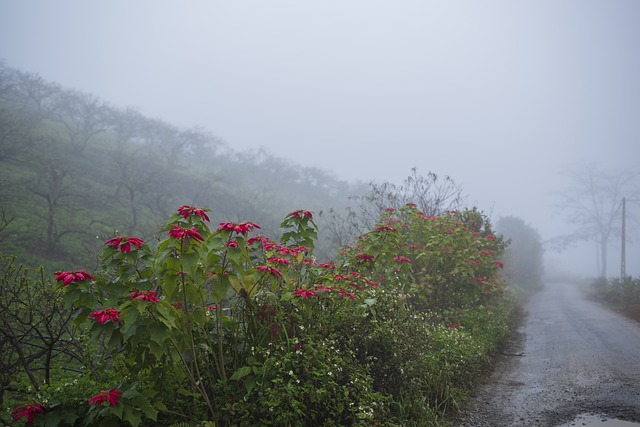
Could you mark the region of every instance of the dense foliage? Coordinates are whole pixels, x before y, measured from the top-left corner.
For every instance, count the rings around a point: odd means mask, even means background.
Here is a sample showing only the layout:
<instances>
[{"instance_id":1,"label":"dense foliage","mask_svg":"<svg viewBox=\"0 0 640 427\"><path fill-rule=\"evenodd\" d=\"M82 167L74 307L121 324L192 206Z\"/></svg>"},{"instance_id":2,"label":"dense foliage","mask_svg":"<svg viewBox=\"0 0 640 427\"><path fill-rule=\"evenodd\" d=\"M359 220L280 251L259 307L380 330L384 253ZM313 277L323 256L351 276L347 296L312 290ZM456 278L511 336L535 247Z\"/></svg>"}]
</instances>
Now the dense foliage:
<instances>
[{"instance_id":1,"label":"dense foliage","mask_svg":"<svg viewBox=\"0 0 640 427\"><path fill-rule=\"evenodd\" d=\"M300 210L289 213L281 224L283 234L278 243L256 233L260 226L251 222L222 222L215 230L208 227L210 211L183 205L162 230L159 244L152 248L140 238L123 235L107 240L97 271L73 270L56 272L56 285L34 287L35 291L52 293L45 304L22 304L36 328L45 328L48 310L58 310L60 332L48 359L37 353L45 334L31 334L16 346L12 330L7 330L2 363L14 363L16 373L3 377L3 405L14 407L12 417L39 425L119 425L124 421L134 426L208 421L220 425L433 425L456 406L488 362L489 354L507 333L513 301L499 276L503 241L492 233L489 222L477 211L450 212L428 217L411 204L384 212L377 226L350 247L342 248L335 263L319 263L312 257L317 231L311 211ZM14 274L8 261L2 292L11 290ZM19 318L6 314L8 324L20 324Z\"/></svg>"}]
</instances>

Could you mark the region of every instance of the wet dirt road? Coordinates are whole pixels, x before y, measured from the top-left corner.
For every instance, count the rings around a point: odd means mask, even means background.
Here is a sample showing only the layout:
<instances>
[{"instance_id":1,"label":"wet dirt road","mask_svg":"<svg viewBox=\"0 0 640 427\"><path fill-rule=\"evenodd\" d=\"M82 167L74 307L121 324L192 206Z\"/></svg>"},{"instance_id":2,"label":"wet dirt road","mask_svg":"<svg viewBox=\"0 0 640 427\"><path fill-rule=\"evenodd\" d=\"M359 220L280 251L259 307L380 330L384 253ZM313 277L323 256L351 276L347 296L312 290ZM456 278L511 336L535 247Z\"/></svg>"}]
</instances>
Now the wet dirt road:
<instances>
[{"instance_id":1,"label":"wet dirt road","mask_svg":"<svg viewBox=\"0 0 640 427\"><path fill-rule=\"evenodd\" d=\"M586 298L575 284L549 284L526 304L524 322L500 356L493 374L462 411L458 427L554 427L574 419L578 414L593 413L630 421L640 421L640 325L617 314Z\"/></svg>"}]
</instances>

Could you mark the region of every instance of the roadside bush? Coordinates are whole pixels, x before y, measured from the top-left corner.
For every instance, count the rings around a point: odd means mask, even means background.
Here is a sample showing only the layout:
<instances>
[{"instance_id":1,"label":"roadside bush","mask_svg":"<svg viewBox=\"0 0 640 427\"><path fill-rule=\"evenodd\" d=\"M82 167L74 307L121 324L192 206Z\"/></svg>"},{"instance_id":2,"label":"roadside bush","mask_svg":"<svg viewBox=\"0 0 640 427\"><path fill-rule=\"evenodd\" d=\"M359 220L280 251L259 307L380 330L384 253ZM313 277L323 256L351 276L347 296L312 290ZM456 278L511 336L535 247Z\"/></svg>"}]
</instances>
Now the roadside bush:
<instances>
[{"instance_id":1,"label":"roadside bush","mask_svg":"<svg viewBox=\"0 0 640 427\"><path fill-rule=\"evenodd\" d=\"M106 242L98 271L90 274L83 270L56 272L56 287L86 339L87 363L75 378L64 374L37 393L24 393L29 406L15 412L13 417L48 425L62 425L64 419L79 425L164 425L210 421L219 426L288 425L303 426L433 425L457 407L487 363L490 354L508 331L508 316L513 303L499 274L502 266L498 259L504 247L501 238L492 233L489 222L476 210L426 216L411 203L397 210L386 210L375 228L359 238L354 246L342 248L335 263L317 263L312 254L318 231L310 211L297 210L284 217L280 243L256 234L261 227L253 223L222 222L215 230L208 228L208 210L183 205L164 227L155 250L134 236L115 236Z\"/></svg>"},{"instance_id":2,"label":"roadside bush","mask_svg":"<svg viewBox=\"0 0 640 427\"><path fill-rule=\"evenodd\" d=\"M601 278L594 280L591 287L594 292L600 297L611 303L625 305L640 304L640 277L636 278L628 276L623 279L618 278L610 279Z\"/></svg>"}]
</instances>

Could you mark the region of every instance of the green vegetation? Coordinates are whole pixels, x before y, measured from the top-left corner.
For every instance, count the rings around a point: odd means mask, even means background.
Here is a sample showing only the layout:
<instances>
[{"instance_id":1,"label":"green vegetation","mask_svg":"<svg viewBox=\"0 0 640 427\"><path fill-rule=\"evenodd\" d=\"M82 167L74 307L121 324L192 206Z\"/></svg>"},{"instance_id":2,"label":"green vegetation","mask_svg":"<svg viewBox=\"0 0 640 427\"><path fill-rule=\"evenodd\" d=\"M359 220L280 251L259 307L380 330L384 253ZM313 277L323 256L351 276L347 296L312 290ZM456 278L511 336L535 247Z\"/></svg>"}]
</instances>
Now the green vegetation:
<instances>
[{"instance_id":1,"label":"green vegetation","mask_svg":"<svg viewBox=\"0 0 640 427\"><path fill-rule=\"evenodd\" d=\"M483 214L474 209L463 209L460 190L451 179L411 174L401 186L370 184L369 192L334 179L319 170L300 168L262 152L237 154L205 132L179 129L129 110L118 110L88 95L67 90L3 66L0 70L0 406L0 422L51 426L168 425L250 426L259 425L292 426L443 426L487 368L492 353L509 332L516 299L501 274L506 245ZM307 210L288 211L285 206L304 206ZM214 206L213 211L193 206Z\"/></svg>"},{"instance_id":2,"label":"green vegetation","mask_svg":"<svg viewBox=\"0 0 640 427\"><path fill-rule=\"evenodd\" d=\"M487 366L491 353L508 333L514 300L499 276L503 243L480 213L470 210L428 217L410 203L399 210L385 210L377 226L350 247L342 248L335 263L319 263L312 257L317 231L311 211L292 211L281 224L282 236L278 243L260 235L248 236L260 229L254 222L224 222L216 229L208 229L208 211L183 205L163 229L164 236L154 250L138 237L119 236L109 240L94 274L79 270L57 272L56 283L33 288L52 295L45 301L16 296L35 328L50 330L48 313L58 312L61 337L50 345L50 358L37 349L45 347L47 334L8 328L3 364L13 363L19 373L5 376L3 404L14 409L13 418L33 417L34 423L45 425L150 425L208 421L223 425L441 425L460 403ZM15 269L9 261L2 292L11 292ZM8 325L23 325L8 307L5 311Z\"/></svg>"},{"instance_id":3,"label":"green vegetation","mask_svg":"<svg viewBox=\"0 0 640 427\"><path fill-rule=\"evenodd\" d=\"M609 279L600 278L593 281L591 289L597 297L608 303L618 306L628 306L640 304L640 277L636 278L627 276L623 279L619 278Z\"/></svg>"}]
</instances>

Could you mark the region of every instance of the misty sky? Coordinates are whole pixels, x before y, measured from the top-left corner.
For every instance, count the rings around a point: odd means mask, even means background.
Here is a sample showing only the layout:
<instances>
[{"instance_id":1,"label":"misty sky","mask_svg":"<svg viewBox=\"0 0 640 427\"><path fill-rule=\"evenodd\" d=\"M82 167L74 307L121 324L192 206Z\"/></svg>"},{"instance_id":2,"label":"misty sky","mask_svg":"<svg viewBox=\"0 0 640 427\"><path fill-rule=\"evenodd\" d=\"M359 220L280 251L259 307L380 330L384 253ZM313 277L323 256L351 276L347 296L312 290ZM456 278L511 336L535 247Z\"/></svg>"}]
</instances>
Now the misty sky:
<instances>
[{"instance_id":1,"label":"misty sky","mask_svg":"<svg viewBox=\"0 0 640 427\"><path fill-rule=\"evenodd\" d=\"M548 238L563 231L562 215L555 211L552 193L568 186L560 172L580 164L591 164L605 171L637 168L640 160L640 0L411 1L345 0L299 1L167 1L163 0L90 2L82 0L0 0L0 56L8 66L40 74L43 78L99 96L116 106L136 106L142 113L184 127L196 126L209 130L237 151L261 148L305 166L318 166L347 181L401 181L414 168L452 177L476 205L495 216L518 215ZM638 274L637 263L630 259L626 270ZM612 262L618 251L612 246Z\"/></svg>"}]
</instances>

